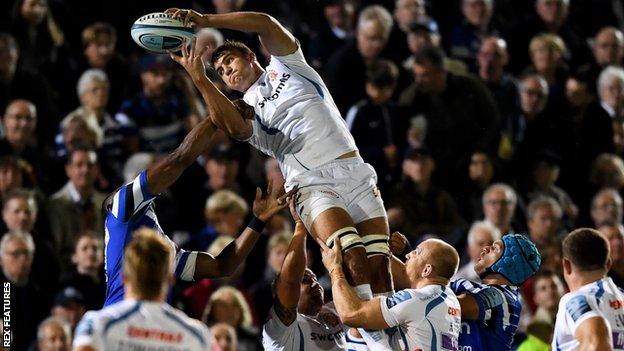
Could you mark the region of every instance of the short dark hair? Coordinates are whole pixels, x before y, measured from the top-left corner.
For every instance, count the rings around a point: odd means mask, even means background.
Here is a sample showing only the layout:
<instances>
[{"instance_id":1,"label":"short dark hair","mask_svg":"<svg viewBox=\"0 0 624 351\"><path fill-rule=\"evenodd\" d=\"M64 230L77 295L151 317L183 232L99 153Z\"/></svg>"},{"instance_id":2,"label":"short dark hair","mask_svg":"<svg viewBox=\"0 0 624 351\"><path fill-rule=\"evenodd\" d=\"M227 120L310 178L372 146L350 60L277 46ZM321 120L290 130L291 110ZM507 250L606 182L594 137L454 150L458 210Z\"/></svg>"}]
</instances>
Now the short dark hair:
<instances>
[{"instance_id":1,"label":"short dark hair","mask_svg":"<svg viewBox=\"0 0 624 351\"><path fill-rule=\"evenodd\" d=\"M569 233L564 239L562 245L562 251L563 257L569 260L576 267L582 271L592 271L606 269L606 265L610 254L609 244L606 238L597 230L589 228L580 228Z\"/></svg>"},{"instance_id":2,"label":"short dark hair","mask_svg":"<svg viewBox=\"0 0 624 351\"><path fill-rule=\"evenodd\" d=\"M382 88L391 87L395 85L397 81L399 73L397 66L391 61L384 59L379 59L372 65L367 69L366 74L366 78L367 82L377 87Z\"/></svg>"},{"instance_id":3,"label":"short dark hair","mask_svg":"<svg viewBox=\"0 0 624 351\"><path fill-rule=\"evenodd\" d=\"M95 161L97 164L98 157L97 152L95 149L91 148L86 145L78 145L66 154L66 164L68 165L72 163L73 158L76 153L80 152L93 153L96 157Z\"/></svg>"},{"instance_id":4,"label":"short dark hair","mask_svg":"<svg viewBox=\"0 0 624 351\"><path fill-rule=\"evenodd\" d=\"M210 61L213 68L215 63L220 58L230 52L235 52L245 56L253 52L247 45L239 41L233 40L226 40L223 44L216 49L213 53Z\"/></svg>"},{"instance_id":5,"label":"short dark hair","mask_svg":"<svg viewBox=\"0 0 624 351\"><path fill-rule=\"evenodd\" d=\"M439 48L427 46L420 49L413 55L414 63L419 65L430 64L436 68L440 70L444 70L444 61L446 56L443 50Z\"/></svg>"},{"instance_id":6,"label":"short dark hair","mask_svg":"<svg viewBox=\"0 0 624 351\"><path fill-rule=\"evenodd\" d=\"M2 198L2 210L4 210L8 203L12 200L17 198L26 200L27 202L33 200L31 201L35 201L34 195L33 192L27 189L22 188L18 188L10 191L5 195Z\"/></svg>"}]
</instances>

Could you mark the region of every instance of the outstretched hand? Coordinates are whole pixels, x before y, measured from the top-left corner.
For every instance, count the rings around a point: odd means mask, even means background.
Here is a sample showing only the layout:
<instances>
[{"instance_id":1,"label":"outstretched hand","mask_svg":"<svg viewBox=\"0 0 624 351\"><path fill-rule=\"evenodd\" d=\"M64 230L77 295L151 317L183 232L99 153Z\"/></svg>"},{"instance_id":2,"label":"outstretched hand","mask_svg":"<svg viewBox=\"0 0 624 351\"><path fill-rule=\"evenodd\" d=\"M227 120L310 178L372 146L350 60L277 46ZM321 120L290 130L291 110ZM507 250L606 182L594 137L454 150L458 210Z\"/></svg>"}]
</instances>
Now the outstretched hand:
<instances>
[{"instance_id":1,"label":"outstretched hand","mask_svg":"<svg viewBox=\"0 0 624 351\"><path fill-rule=\"evenodd\" d=\"M184 26L200 27L204 27L208 26L208 22L206 18L199 13L191 9L170 8L165 10L165 14L169 15L173 17L182 19Z\"/></svg>"},{"instance_id":2,"label":"outstretched hand","mask_svg":"<svg viewBox=\"0 0 624 351\"><path fill-rule=\"evenodd\" d=\"M390 236L389 244L391 252L396 256L401 256L406 250L409 246L409 242L405 236L401 233L395 230Z\"/></svg>"},{"instance_id":3,"label":"outstretched hand","mask_svg":"<svg viewBox=\"0 0 624 351\"><path fill-rule=\"evenodd\" d=\"M196 36L191 40L190 51L185 40L181 49L182 56L179 56L174 53L170 51L169 53L171 58L176 62L182 66L189 74L194 81L196 81L202 78L207 78L205 72L205 67L202 59L202 55L206 52L207 48L206 46L202 47L198 52L196 49Z\"/></svg>"},{"instance_id":4,"label":"outstretched hand","mask_svg":"<svg viewBox=\"0 0 624 351\"><path fill-rule=\"evenodd\" d=\"M303 224L303 222L298 213L296 209L296 198L301 195L300 194L300 193L290 198L290 203L289 207L291 215L295 223L299 223Z\"/></svg>"},{"instance_id":5,"label":"outstretched hand","mask_svg":"<svg viewBox=\"0 0 624 351\"><path fill-rule=\"evenodd\" d=\"M342 256L342 248L341 243L339 238L334 239L334 245L333 249L328 247L321 238L315 238L315 239L321 248L322 257L322 261L326 269L330 273L336 268L342 266L343 259Z\"/></svg>"},{"instance_id":6,"label":"outstretched hand","mask_svg":"<svg viewBox=\"0 0 624 351\"><path fill-rule=\"evenodd\" d=\"M257 186L255 199L252 206L254 215L264 222L266 222L275 214L289 205L289 198L297 191L297 187L287 193L283 192L285 187L281 186L276 190L270 180L267 189L266 194L262 193L261 189Z\"/></svg>"}]
</instances>

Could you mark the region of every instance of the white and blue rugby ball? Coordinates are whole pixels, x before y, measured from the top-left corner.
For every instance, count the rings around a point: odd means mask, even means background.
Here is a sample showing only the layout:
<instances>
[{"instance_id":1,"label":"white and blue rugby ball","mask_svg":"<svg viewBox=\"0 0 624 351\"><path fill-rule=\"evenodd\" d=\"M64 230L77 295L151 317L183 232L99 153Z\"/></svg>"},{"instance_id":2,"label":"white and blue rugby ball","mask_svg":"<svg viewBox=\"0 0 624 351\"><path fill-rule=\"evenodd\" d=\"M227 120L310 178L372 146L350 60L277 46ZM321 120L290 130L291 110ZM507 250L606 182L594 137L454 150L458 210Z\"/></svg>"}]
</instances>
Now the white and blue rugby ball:
<instances>
[{"instance_id":1,"label":"white and blue rugby ball","mask_svg":"<svg viewBox=\"0 0 624 351\"><path fill-rule=\"evenodd\" d=\"M177 51L181 48L185 39L188 46L194 34L193 28L184 26L182 20L161 12L157 12L142 16L135 21L131 29L131 35L134 41L140 46L149 51L159 53L165 53L170 50Z\"/></svg>"}]
</instances>

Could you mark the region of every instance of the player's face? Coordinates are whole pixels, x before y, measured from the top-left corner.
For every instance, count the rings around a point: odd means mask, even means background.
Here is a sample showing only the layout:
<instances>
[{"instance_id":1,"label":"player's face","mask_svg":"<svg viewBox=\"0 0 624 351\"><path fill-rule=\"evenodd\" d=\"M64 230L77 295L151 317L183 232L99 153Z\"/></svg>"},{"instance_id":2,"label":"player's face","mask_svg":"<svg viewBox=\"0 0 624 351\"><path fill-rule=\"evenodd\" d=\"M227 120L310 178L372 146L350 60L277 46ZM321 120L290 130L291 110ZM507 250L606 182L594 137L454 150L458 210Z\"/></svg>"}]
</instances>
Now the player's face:
<instances>
[{"instance_id":1,"label":"player's face","mask_svg":"<svg viewBox=\"0 0 624 351\"><path fill-rule=\"evenodd\" d=\"M246 57L242 54L233 51L229 51L218 59L214 64L214 67L217 73L229 88L241 92L245 92L257 79L254 68L255 57L252 55Z\"/></svg>"},{"instance_id":2,"label":"player's face","mask_svg":"<svg viewBox=\"0 0 624 351\"><path fill-rule=\"evenodd\" d=\"M475 264L474 268L476 273L480 274L484 272L487 268L493 265L503 255L504 251L504 245L502 240L496 240L492 245L484 247L480 254L479 258Z\"/></svg>"},{"instance_id":3,"label":"player's face","mask_svg":"<svg viewBox=\"0 0 624 351\"><path fill-rule=\"evenodd\" d=\"M34 208L34 204L30 203L26 198L16 197L8 201L4 207L2 215L8 230L11 231L26 231L30 232L33 228L36 220L36 212Z\"/></svg>"},{"instance_id":4,"label":"player's face","mask_svg":"<svg viewBox=\"0 0 624 351\"><path fill-rule=\"evenodd\" d=\"M412 282L413 283L420 279L422 271L426 263L425 258L427 248L426 246L426 242L419 245L412 251L406 255L406 263L405 265L406 269L406 273Z\"/></svg>"},{"instance_id":5,"label":"player's face","mask_svg":"<svg viewBox=\"0 0 624 351\"><path fill-rule=\"evenodd\" d=\"M324 303L324 290L320 285L315 274L310 269L306 269L303 278L300 289L300 298L298 306L298 311L303 314L313 316L319 313Z\"/></svg>"}]
</instances>

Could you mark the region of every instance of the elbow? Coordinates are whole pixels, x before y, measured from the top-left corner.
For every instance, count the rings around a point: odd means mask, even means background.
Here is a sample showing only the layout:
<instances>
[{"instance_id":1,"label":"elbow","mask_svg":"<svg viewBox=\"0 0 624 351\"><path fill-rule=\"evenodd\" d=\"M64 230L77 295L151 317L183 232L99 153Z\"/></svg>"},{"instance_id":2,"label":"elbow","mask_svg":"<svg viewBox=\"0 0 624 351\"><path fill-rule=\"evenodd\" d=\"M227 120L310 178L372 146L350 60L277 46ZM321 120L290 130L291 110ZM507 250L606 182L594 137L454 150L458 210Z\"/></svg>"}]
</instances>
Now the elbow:
<instances>
[{"instance_id":1,"label":"elbow","mask_svg":"<svg viewBox=\"0 0 624 351\"><path fill-rule=\"evenodd\" d=\"M358 313L357 313L353 311L348 311L348 312L340 314L340 318L343 324L349 327L356 328L361 327L362 320L359 317Z\"/></svg>"}]
</instances>

